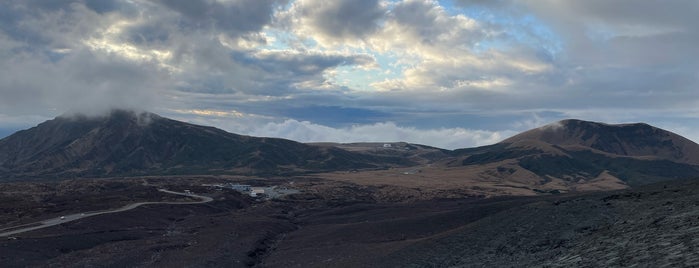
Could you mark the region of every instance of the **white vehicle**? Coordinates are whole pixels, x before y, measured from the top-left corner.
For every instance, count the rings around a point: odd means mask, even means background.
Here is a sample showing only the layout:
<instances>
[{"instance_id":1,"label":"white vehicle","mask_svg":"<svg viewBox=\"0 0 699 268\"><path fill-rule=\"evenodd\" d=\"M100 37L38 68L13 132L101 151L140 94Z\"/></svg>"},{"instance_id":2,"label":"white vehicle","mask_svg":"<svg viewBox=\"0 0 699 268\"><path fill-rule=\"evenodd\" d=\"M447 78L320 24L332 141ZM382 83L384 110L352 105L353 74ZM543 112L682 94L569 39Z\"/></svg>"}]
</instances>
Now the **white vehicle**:
<instances>
[{"instance_id":1,"label":"white vehicle","mask_svg":"<svg viewBox=\"0 0 699 268\"><path fill-rule=\"evenodd\" d=\"M60 219L60 220L64 220L65 218L65 216L61 216Z\"/></svg>"}]
</instances>

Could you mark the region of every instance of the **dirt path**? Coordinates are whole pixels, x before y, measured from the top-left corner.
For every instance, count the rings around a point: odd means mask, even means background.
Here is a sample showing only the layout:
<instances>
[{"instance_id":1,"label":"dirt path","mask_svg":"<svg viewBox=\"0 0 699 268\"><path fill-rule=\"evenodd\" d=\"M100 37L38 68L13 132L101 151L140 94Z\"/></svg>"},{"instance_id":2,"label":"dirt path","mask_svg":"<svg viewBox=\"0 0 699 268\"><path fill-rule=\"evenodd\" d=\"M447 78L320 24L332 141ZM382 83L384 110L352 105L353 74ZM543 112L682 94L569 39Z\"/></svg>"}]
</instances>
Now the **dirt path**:
<instances>
[{"instance_id":1,"label":"dirt path","mask_svg":"<svg viewBox=\"0 0 699 268\"><path fill-rule=\"evenodd\" d=\"M73 221L84 218L105 214L115 213L127 211L143 205L160 204L173 204L177 205L198 204L214 201L211 197L185 193L171 191L164 189L158 189L158 191L178 195L188 196L197 198L201 201L185 202L140 202L127 205L117 209L102 211L96 211L72 214L59 217L38 222L32 223L1 229L0 230L0 237L4 237L39 229L45 228Z\"/></svg>"}]
</instances>

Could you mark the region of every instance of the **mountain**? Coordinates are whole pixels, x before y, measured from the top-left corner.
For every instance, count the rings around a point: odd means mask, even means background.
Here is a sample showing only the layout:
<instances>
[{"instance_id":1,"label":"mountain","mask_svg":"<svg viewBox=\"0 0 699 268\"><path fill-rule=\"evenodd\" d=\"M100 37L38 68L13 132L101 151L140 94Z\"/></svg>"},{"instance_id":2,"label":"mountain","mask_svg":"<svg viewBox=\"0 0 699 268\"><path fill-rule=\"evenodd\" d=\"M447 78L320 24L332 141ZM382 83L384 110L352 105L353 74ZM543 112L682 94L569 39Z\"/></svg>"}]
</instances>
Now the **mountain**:
<instances>
[{"instance_id":1,"label":"mountain","mask_svg":"<svg viewBox=\"0 0 699 268\"><path fill-rule=\"evenodd\" d=\"M642 123L615 125L577 120L565 120L521 133L494 145L454 151L460 157L457 166L490 165L486 172L494 180L515 180L524 181L534 189L545 191L604 190L628 187L675 179L699 177L699 145L674 133Z\"/></svg>"},{"instance_id":2,"label":"mountain","mask_svg":"<svg viewBox=\"0 0 699 268\"><path fill-rule=\"evenodd\" d=\"M399 155L411 159L420 165L382 170L368 170L355 173L337 172L330 174L318 174L317 178L325 178L372 187L382 187L375 198L383 200L421 200L438 198L486 197L501 196L553 194L571 192L618 190L642 185L679 179L690 179L699 178L699 145L676 134L643 123L614 125L576 120L565 120L527 131L492 145L450 151L410 144L384 148L382 144L363 143L359 144L334 144L339 147L374 155Z\"/></svg>"},{"instance_id":3,"label":"mountain","mask_svg":"<svg viewBox=\"0 0 699 268\"><path fill-rule=\"evenodd\" d=\"M210 174L223 173L246 174L285 174L298 172L376 168L399 165L409 165L413 163L398 157L376 156L346 151L338 148L313 146L282 139L253 137L234 134L212 127L201 126L164 118L152 113L115 110L108 115L100 117L72 116L60 116L27 130L20 131L0 141L0 176L5 177L43 177L110 176L177 174Z\"/></svg>"},{"instance_id":4,"label":"mountain","mask_svg":"<svg viewBox=\"0 0 699 268\"><path fill-rule=\"evenodd\" d=\"M570 150L580 149L606 153L619 156L625 156L649 159L661 159L690 164L699 165L699 145L685 138L671 132L654 127L643 123L614 125L576 120L565 120L524 132L503 141L505 143L526 146L528 142L535 141L557 146Z\"/></svg>"}]
</instances>

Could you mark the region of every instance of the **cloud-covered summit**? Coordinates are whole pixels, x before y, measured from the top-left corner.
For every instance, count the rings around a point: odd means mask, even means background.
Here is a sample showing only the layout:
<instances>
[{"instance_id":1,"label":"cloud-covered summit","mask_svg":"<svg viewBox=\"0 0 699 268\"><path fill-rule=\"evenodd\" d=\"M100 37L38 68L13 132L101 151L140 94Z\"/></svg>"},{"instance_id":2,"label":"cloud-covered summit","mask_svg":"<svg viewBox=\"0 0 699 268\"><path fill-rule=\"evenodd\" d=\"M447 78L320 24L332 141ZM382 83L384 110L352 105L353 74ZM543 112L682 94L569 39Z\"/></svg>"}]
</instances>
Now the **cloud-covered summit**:
<instances>
[{"instance_id":1,"label":"cloud-covered summit","mask_svg":"<svg viewBox=\"0 0 699 268\"><path fill-rule=\"evenodd\" d=\"M282 0L213 0L191 1L127 0L0 1L0 80L0 129L19 129L70 110L96 114L116 108L149 110L180 119L219 126L234 132L303 139L344 140L343 133L381 126L374 138L355 132L371 140L393 137L430 144L429 133L469 133L459 142L431 143L447 147L480 145L518 130L569 117L608 122L646 121L695 138L699 79L699 52L698 5L691 1L544 1L510 0L491 1L375 0L350 1ZM291 124L305 131L290 131Z\"/></svg>"}]
</instances>

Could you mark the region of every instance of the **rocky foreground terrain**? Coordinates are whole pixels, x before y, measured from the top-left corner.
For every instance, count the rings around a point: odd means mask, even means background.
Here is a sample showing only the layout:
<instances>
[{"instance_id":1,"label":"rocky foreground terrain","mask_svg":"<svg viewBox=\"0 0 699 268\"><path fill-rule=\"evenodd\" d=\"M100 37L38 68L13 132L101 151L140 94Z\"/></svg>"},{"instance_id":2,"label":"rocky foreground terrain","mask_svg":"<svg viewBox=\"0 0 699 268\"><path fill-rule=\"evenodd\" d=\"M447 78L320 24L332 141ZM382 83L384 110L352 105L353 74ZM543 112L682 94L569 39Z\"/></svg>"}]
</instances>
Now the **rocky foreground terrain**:
<instances>
[{"instance_id":1,"label":"rocky foreground terrain","mask_svg":"<svg viewBox=\"0 0 699 268\"><path fill-rule=\"evenodd\" d=\"M86 266L131 267L402 267L677 267L699 265L699 181L677 181L646 186L631 190L599 193L547 195L528 197L467 198L385 202L366 194L364 186L298 178L290 185L290 179L281 179L271 183L296 187L301 193L262 202L228 189L218 190L195 186L212 180L205 178L150 178L148 182L159 187L167 183L178 189L190 188L199 193L214 196L215 202L193 205L150 205L121 213L96 216L0 240L0 260L4 267ZM239 182L262 183L253 179Z\"/></svg>"},{"instance_id":2,"label":"rocky foreground terrain","mask_svg":"<svg viewBox=\"0 0 699 268\"><path fill-rule=\"evenodd\" d=\"M600 194L564 197L537 201L510 209L478 220L456 229L396 251L382 263L388 266L421 267L443 267L447 266L466 267L480 266L553 267L697 267L699 263L699 182L686 182L650 186L642 189Z\"/></svg>"}]
</instances>

